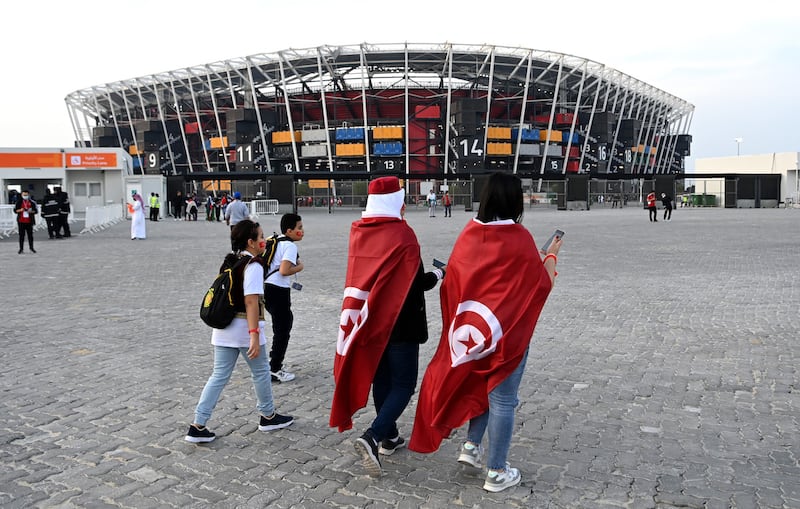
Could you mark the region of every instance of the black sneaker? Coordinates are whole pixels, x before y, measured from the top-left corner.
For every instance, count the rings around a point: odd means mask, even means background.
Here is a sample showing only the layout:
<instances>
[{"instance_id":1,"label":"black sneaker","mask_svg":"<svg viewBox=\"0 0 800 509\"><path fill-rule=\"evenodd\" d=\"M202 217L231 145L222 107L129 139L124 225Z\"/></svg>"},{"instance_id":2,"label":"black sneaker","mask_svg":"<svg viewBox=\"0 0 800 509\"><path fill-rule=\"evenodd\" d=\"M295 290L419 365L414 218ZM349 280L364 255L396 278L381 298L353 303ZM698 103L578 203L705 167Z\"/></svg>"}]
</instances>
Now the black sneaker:
<instances>
[{"instance_id":1,"label":"black sneaker","mask_svg":"<svg viewBox=\"0 0 800 509\"><path fill-rule=\"evenodd\" d=\"M206 427L198 427L194 425L190 425L185 440L189 442L196 443L207 443L213 441L215 438L215 434Z\"/></svg>"},{"instance_id":2,"label":"black sneaker","mask_svg":"<svg viewBox=\"0 0 800 509\"><path fill-rule=\"evenodd\" d=\"M397 450L405 447L406 445L404 439L398 435L394 438L389 439L389 438L382 440L381 445L380 443L379 453L386 456L391 455Z\"/></svg>"},{"instance_id":3,"label":"black sneaker","mask_svg":"<svg viewBox=\"0 0 800 509\"><path fill-rule=\"evenodd\" d=\"M293 417L278 414L277 412L273 412L273 415L269 418L262 415L260 416L259 431L269 431L284 428L290 426L293 422Z\"/></svg>"},{"instance_id":4,"label":"black sneaker","mask_svg":"<svg viewBox=\"0 0 800 509\"><path fill-rule=\"evenodd\" d=\"M362 436L355 441L354 446L357 453L361 455L362 459L362 463L370 476L375 477L380 477L382 473L381 463L378 454L379 447L370 430L367 430Z\"/></svg>"}]
</instances>

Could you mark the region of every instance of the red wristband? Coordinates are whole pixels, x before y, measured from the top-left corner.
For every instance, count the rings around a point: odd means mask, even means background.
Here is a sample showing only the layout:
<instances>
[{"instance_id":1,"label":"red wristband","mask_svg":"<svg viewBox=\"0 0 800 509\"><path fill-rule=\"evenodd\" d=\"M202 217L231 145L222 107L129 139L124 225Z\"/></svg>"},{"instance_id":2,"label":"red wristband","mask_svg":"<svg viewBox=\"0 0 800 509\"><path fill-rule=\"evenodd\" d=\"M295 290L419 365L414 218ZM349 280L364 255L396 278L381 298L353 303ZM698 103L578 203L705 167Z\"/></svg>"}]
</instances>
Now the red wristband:
<instances>
[{"instance_id":1,"label":"red wristband","mask_svg":"<svg viewBox=\"0 0 800 509\"><path fill-rule=\"evenodd\" d=\"M259 333L260 331L259 327L254 329L249 329L248 332L251 333Z\"/></svg>"},{"instance_id":2,"label":"red wristband","mask_svg":"<svg viewBox=\"0 0 800 509\"><path fill-rule=\"evenodd\" d=\"M549 253L551 254L547 254L542 261L543 265L548 259L552 258L556 264L558 261L557 257L555 254Z\"/></svg>"}]
</instances>

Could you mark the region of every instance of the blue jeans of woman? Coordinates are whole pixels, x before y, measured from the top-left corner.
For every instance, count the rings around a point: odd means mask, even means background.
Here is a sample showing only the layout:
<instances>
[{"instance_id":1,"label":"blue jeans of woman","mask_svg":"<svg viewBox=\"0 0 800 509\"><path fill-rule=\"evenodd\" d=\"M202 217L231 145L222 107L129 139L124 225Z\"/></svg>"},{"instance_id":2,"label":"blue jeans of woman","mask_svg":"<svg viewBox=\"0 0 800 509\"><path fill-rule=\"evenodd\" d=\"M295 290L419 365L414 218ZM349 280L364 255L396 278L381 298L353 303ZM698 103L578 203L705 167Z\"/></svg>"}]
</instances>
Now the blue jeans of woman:
<instances>
[{"instance_id":1,"label":"blue jeans of woman","mask_svg":"<svg viewBox=\"0 0 800 509\"><path fill-rule=\"evenodd\" d=\"M468 428L467 441L479 445L488 427L489 435L489 442L487 464L488 469L500 470L505 468L514 425L514 412L519 403L518 391L528 356L528 349L517 368L501 383L489 393L489 410L483 414L470 420Z\"/></svg>"},{"instance_id":2,"label":"blue jeans of woman","mask_svg":"<svg viewBox=\"0 0 800 509\"><path fill-rule=\"evenodd\" d=\"M274 412L274 406L271 381L266 355L266 345L261 345L259 355L254 359L248 359L247 354L248 347L239 348L219 346L214 346L214 364L213 371L202 392L195 411L195 419L193 423L204 426L209 419L224 388L232 375L237 359L240 353L247 363L250 369L253 384L258 401L257 408L262 415L269 416Z\"/></svg>"},{"instance_id":3,"label":"blue jeans of woman","mask_svg":"<svg viewBox=\"0 0 800 509\"><path fill-rule=\"evenodd\" d=\"M418 367L419 343L389 343L384 351L373 380L373 401L377 415L370 428L375 439L379 442L386 438L393 438L399 435L396 422L407 406L416 388Z\"/></svg>"}]
</instances>

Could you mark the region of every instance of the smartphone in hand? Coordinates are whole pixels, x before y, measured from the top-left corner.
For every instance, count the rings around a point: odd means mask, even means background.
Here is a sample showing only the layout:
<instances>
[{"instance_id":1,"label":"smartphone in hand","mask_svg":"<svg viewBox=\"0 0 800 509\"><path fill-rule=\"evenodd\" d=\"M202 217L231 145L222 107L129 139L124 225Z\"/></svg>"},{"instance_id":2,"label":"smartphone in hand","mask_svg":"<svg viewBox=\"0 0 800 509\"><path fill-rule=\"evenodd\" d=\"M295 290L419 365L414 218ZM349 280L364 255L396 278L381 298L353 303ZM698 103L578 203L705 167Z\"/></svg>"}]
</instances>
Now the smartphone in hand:
<instances>
[{"instance_id":1,"label":"smartphone in hand","mask_svg":"<svg viewBox=\"0 0 800 509\"><path fill-rule=\"evenodd\" d=\"M542 251L545 252L547 251L553 241L556 237L561 238L562 238L565 233L564 231L557 229L554 232L546 242L542 248Z\"/></svg>"},{"instance_id":2,"label":"smartphone in hand","mask_svg":"<svg viewBox=\"0 0 800 509\"><path fill-rule=\"evenodd\" d=\"M439 268L443 268L447 265L445 263L435 258L434 258L432 264L433 262L434 267Z\"/></svg>"}]
</instances>

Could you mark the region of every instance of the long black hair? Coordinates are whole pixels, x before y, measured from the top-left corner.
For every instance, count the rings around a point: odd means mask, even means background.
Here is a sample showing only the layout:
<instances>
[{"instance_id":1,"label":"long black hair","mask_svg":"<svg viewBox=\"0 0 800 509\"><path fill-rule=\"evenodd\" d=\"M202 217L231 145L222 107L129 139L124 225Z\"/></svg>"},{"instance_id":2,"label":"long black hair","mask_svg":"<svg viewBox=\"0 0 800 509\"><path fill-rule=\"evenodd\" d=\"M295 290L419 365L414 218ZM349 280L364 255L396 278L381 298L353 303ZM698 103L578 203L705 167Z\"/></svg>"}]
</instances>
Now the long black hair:
<instances>
[{"instance_id":1,"label":"long black hair","mask_svg":"<svg viewBox=\"0 0 800 509\"><path fill-rule=\"evenodd\" d=\"M495 172L489 178L481 194L480 203L477 219L485 223L497 220L511 219L518 223L522 221L524 205L521 179L515 175L509 173Z\"/></svg>"},{"instance_id":2,"label":"long black hair","mask_svg":"<svg viewBox=\"0 0 800 509\"><path fill-rule=\"evenodd\" d=\"M235 252L239 252L246 249L248 240L256 240L258 237L258 229L260 224L249 219L245 219L238 222L231 230L231 249Z\"/></svg>"}]
</instances>

